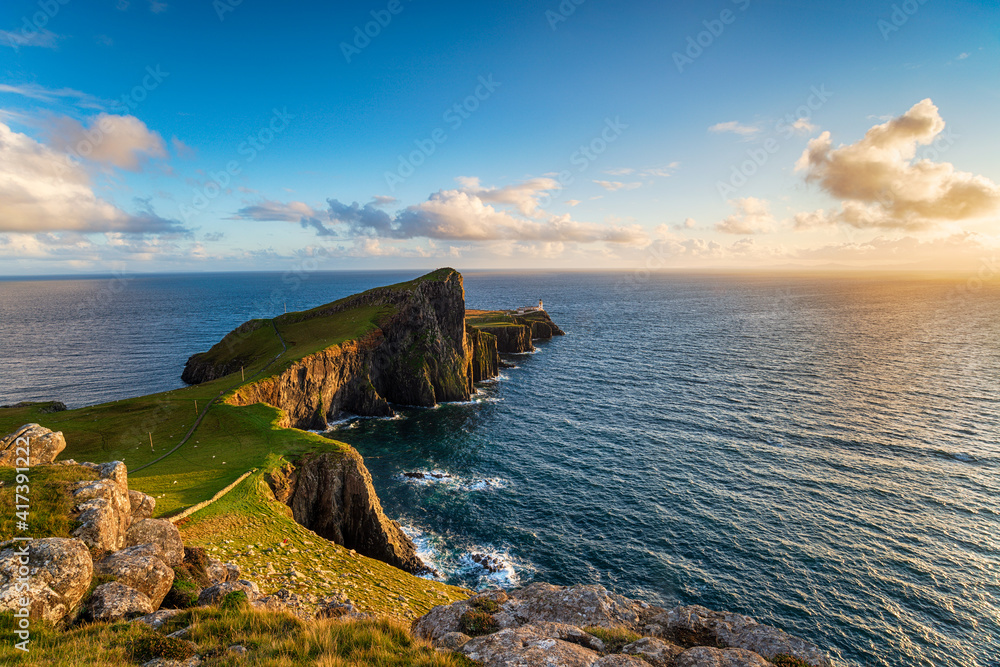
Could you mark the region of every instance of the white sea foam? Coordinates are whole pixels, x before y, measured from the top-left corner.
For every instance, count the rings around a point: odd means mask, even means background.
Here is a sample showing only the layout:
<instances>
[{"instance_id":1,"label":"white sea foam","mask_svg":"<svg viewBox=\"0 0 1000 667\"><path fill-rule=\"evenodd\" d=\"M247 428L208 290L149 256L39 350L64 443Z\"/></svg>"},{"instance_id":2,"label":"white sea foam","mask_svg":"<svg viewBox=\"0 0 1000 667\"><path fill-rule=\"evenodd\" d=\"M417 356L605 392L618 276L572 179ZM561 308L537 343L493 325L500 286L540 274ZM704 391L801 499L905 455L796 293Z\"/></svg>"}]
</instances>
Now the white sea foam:
<instances>
[{"instance_id":1,"label":"white sea foam","mask_svg":"<svg viewBox=\"0 0 1000 667\"><path fill-rule=\"evenodd\" d=\"M403 472L396 476L396 480L420 486L441 485L454 490L472 492L504 489L510 485L508 480L497 477L466 479L438 469Z\"/></svg>"}]
</instances>

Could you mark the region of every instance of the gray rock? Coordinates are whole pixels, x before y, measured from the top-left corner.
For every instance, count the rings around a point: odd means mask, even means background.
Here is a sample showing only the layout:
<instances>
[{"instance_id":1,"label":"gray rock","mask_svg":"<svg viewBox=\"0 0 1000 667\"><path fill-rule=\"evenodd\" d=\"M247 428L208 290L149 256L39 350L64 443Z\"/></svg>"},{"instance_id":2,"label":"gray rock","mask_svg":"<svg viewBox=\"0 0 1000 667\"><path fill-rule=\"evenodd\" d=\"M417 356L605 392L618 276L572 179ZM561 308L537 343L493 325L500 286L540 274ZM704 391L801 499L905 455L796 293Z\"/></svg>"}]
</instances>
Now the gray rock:
<instances>
[{"instance_id":1,"label":"gray rock","mask_svg":"<svg viewBox=\"0 0 1000 667\"><path fill-rule=\"evenodd\" d=\"M78 539L54 538L43 538L26 543L28 548L27 562L30 597L30 616L52 622L57 622L65 618L80 601L91 584L93 569L90 553L86 545ZM14 547L0 550L0 611L13 611L21 607L20 602L25 596L24 592L17 590L23 556L18 553L23 546L16 543Z\"/></svg>"},{"instance_id":2,"label":"gray rock","mask_svg":"<svg viewBox=\"0 0 1000 667\"><path fill-rule=\"evenodd\" d=\"M145 624L156 631L175 616L183 612L183 610L177 609L163 609L134 619L134 622L140 622Z\"/></svg>"},{"instance_id":3,"label":"gray rock","mask_svg":"<svg viewBox=\"0 0 1000 667\"><path fill-rule=\"evenodd\" d=\"M526 623L549 622L563 623L580 627L596 626L605 627L634 627L638 622L640 609L637 603L615 594L610 594L604 587L597 585L578 585L566 588L544 583L534 583L526 587L509 593L510 599L502 605L496 618L501 627L517 627Z\"/></svg>"},{"instance_id":4,"label":"gray rock","mask_svg":"<svg viewBox=\"0 0 1000 667\"><path fill-rule=\"evenodd\" d=\"M174 571L155 555L149 555L150 545L141 545L112 553L96 564L95 570L97 574L110 576L120 582L145 594L150 600L154 609L158 608L172 586L174 578Z\"/></svg>"},{"instance_id":5,"label":"gray rock","mask_svg":"<svg viewBox=\"0 0 1000 667\"><path fill-rule=\"evenodd\" d=\"M593 664L593 667L649 667L649 663L635 656L619 654L615 654L602 657Z\"/></svg>"},{"instance_id":6,"label":"gray rock","mask_svg":"<svg viewBox=\"0 0 1000 667\"><path fill-rule=\"evenodd\" d=\"M154 611L151 601L146 595L132 588L118 582L110 582L99 586L95 589L88 603L88 607L91 618L95 621L106 621L130 618L150 614Z\"/></svg>"},{"instance_id":7,"label":"gray rock","mask_svg":"<svg viewBox=\"0 0 1000 667\"><path fill-rule=\"evenodd\" d=\"M142 667L199 667L202 663L201 658L197 656L193 656L183 661L160 658L155 658L143 664Z\"/></svg>"},{"instance_id":8,"label":"gray rock","mask_svg":"<svg viewBox=\"0 0 1000 667\"><path fill-rule=\"evenodd\" d=\"M131 489L128 493L130 501L131 511L133 521L147 518L151 518L155 510L156 501L153 497L144 493Z\"/></svg>"},{"instance_id":9,"label":"gray rock","mask_svg":"<svg viewBox=\"0 0 1000 667\"><path fill-rule=\"evenodd\" d=\"M29 423L12 433L0 438L0 466L9 467L23 467L17 460L23 457L24 438L27 440L28 460L30 466L44 465L53 463L58 454L65 449L66 443L62 432L54 432L35 423ZM19 453L18 448L23 448Z\"/></svg>"},{"instance_id":10,"label":"gray rock","mask_svg":"<svg viewBox=\"0 0 1000 667\"><path fill-rule=\"evenodd\" d=\"M541 665L548 667L591 667L601 657L596 652L576 644L548 637L538 633L531 625L517 628L508 628L492 634L470 640L461 647L460 652L485 667L535 667Z\"/></svg>"},{"instance_id":11,"label":"gray rock","mask_svg":"<svg viewBox=\"0 0 1000 667\"><path fill-rule=\"evenodd\" d=\"M116 461L100 465L92 464L82 464L100 473L100 479L92 482L81 482L73 492L79 514L78 519L81 525L73 531L73 535L79 538L96 551L117 551L126 545L126 532L131 521L131 505L127 483L127 475L124 463Z\"/></svg>"},{"instance_id":12,"label":"gray rock","mask_svg":"<svg viewBox=\"0 0 1000 667\"><path fill-rule=\"evenodd\" d=\"M260 590L256 584L246 580L239 580L235 582L226 582L204 589L201 593L197 602L198 606L211 605L216 605L220 603L226 595L232 592L241 591L246 593L248 599L251 603L259 599L261 596Z\"/></svg>"},{"instance_id":13,"label":"gray rock","mask_svg":"<svg viewBox=\"0 0 1000 667\"><path fill-rule=\"evenodd\" d=\"M159 519L140 519L129 526L126 535L126 546L134 546L148 544L156 545L160 550L160 558L168 565L172 567L179 566L184 560L184 549L178 528L168 521Z\"/></svg>"},{"instance_id":14,"label":"gray rock","mask_svg":"<svg viewBox=\"0 0 1000 667\"><path fill-rule=\"evenodd\" d=\"M237 565L230 563L223 563L215 559L210 559L206 569L209 579L214 584L238 581L241 574L240 569Z\"/></svg>"},{"instance_id":15,"label":"gray rock","mask_svg":"<svg viewBox=\"0 0 1000 667\"><path fill-rule=\"evenodd\" d=\"M744 649L732 648L723 649L703 646L689 649L680 654L674 662L674 667L772 667L774 666L757 654Z\"/></svg>"},{"instance_id":16,"label":"gray rock","mask_svg":"<svg viewBox=\"0 0 1000 667\"><path fill-rule=\"evenodd\" d=\"M655 667L669 667L673 665L676 657L685 650L681 647L653 637L645 637L624 646L621 652L624 654L635 655L640 657Z\"/></svg>"},{"instance_id":17,"label":"gray rock","mask_svg":"<svg viewBox=\"0 0 1000 667\"><path fill-rule=\"evenodd\" d=\"M454 651L457 651L469 641L471 641L471 637L460 632L450 632L443 635L439 640L435 642L435 647L443 648Z\"/></svg>"},{"instance_id":18,"label":"gray rock","mask_svg":"<svg viewBox=\"0 0 1000 667\"><path fill-rule=\"evenodd\" d=\"M652 619L653 623L662 626L664 636L672 641L687 645L717 645L721 647L746 649L769 659L780 653L799 658L815 667L832 667L832 663L825 653L815 645L770 626L761 624L751 617L728 612L716 612L700 606L694 605L673 608Z\"/></svg>"}]
</instances>

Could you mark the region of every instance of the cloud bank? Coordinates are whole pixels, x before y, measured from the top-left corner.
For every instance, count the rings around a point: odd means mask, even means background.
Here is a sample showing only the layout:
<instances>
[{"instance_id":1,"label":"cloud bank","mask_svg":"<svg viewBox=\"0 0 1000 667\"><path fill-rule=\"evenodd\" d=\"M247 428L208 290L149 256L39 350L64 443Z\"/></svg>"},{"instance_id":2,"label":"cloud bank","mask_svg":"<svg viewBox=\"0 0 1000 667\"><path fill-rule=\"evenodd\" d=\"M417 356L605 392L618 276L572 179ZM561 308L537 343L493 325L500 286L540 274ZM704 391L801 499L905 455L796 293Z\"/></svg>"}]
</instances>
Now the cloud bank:
<instances>
[{"instance_id":1,"label":"cloud bank","mask_svg":"<svg viewBox=\"0 0 1000 667\"><path fill-rule=\"evenodd\" d=\"M815 182L826 192L842 201L839 210L801 213L794 218L799 229L842 223L858 228L873 228L919 230L996 215L1000 210L1000 187L987 178L958 170L950 163L916 158L918 147L934 145L941 153L955 140L944 133L945 124L936 107L929 98L916 104L903 115L871 128L861 140L850 145L833 148L830 132L824 132L809 143L796 165L796 169L805 172L807 182Z\"/></svg>"}]
</instances>

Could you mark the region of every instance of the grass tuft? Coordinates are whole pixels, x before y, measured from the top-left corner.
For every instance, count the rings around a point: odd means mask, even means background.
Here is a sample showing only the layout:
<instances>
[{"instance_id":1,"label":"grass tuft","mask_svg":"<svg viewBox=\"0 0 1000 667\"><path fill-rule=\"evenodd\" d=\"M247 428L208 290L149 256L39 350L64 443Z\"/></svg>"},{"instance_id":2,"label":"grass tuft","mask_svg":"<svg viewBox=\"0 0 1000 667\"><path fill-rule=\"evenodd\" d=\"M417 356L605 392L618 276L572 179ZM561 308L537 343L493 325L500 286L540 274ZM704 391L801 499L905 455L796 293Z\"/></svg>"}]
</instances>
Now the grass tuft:
<instances>
[{"instance_id":1,"label":"grass tuft","mask_svg":"<svg viewBox=\"0 0 1000 667\"><path fill-rule=\"evenodd\" d=\"M619 653L624 646L641 638L640 635L624 628L609 628L597 626L587 626L584 631L601 640L605 646L605 653L611 654Z\"/></svg>"},{"instance_id":2,"label":"grass tuft","mask_svg":"<svg viewBox=\"0 0 1000 667\"><path fill-rule=\"evenodd\" d=\"M494 633L500 629L497 621L493 615L487 612L475 609L469 609L460 616L460 627L462 632L470 636L475 637Z\"/></svg>"}]
</instances>

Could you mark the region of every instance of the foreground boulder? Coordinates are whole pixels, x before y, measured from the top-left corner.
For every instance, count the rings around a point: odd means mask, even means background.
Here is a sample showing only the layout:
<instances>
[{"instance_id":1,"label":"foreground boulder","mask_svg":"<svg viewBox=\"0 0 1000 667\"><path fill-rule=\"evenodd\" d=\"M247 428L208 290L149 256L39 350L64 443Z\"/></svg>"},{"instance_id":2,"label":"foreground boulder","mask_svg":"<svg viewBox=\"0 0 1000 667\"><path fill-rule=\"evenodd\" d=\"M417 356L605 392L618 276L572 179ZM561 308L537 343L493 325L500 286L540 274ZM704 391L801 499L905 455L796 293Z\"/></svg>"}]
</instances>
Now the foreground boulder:
<instances>
[{"instance_id":1,"label":"foreground boulder","mask_svg":"<svg viewBox=\"0 0 1000 667\"><path fill-rule=\"evenodd\" d=\"M87 606L90 618L95 621L107 621L131 618L137 616L142 616L153 613L154 607L149 597L141 592L119 582L110 582L97 587L92 594Z\"/></svg>"},{"instance_id":2,"label":"foreground boulder","mask_svg":"<svg viewBox=\"0 0 1000 667\"><path fill-rule=\"evenodd\" d=\"M0 466L23 467L23 463L17 461L25 456L23 449L27 440L28 460L31 466L43 465L53 463L58 455L66 448L66 442L62 432L54 432L35 423L30 423L23 426L16 431L0 439Z\"/></svg>"},{"instance_id":3,"label":"foreground boulder","mask_svg":"<svg viewBox=\"0 0 1000 667\"><path fill-rule=\"evenodd\" d=\"M20 600L26 596L17 586L22 564L27 561L30 596L30 617L57 623L65 618L81 600L91 584L93 568L89 550L83 542L77 539L55 538L44 538L27 543L27 557L20 553L23 543L17 543L12 547L0 550L0 611L14 611L20 608Z\"/></svg>"},{"instance_id":4,"label":"foreground boulder","mask_svg":"<svg viewBox=\"0 0 1000 667\"><path fill-rule=\"evenodd\" d=\"M154 609L159 608L174 582L174 571L149 549L150 544L129 548L110 554L98 563L95 569L97 574L112 577L121 583L141 592L149 598Z\"/></svg>"},{"instance_id":5,"label":"foreground boulder","mask_svg":"<svg viewBox=\"0 0 1000 667\"><path fill-rule=\"evenodd\" d=\"M614 594L595 584L562 587L538 582L511 592L489 591L460 602L435 608L412 625L415 636L432 641L437 647L456 650L487 667L543 665L551 667L607 667L637 665L660 667L766 667L779 655L795 657L811 667L833 667L828 657L817 646L743 615L711 611L702 607L679 607L668 610ZM609 646L600 638L608 638Z\"/></svg>"},{"instance_id":6,"label":"foreground boulder","mask_svg":"<svg viewBox=\"0 0 1000 667\"><path fill-rule=\"evenodd\" d=\"M168 566L173 567L179 566L184 560L184 547L178 528L168 521L160 519L141 519L132 523L128 528L125 541L128 547L149 544L155 545L159 551L159 556Z\"/></svg>"}]
</instances>

